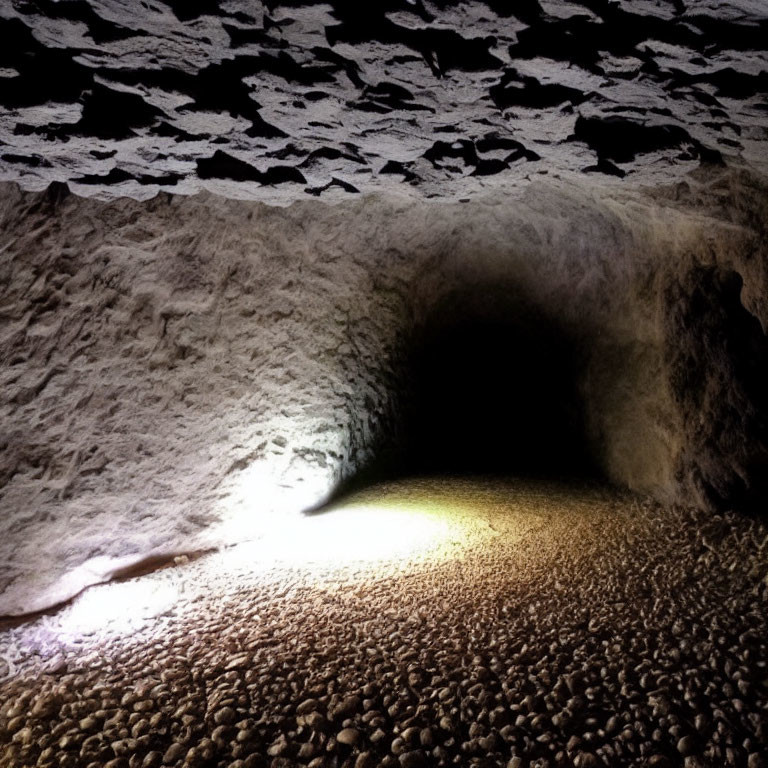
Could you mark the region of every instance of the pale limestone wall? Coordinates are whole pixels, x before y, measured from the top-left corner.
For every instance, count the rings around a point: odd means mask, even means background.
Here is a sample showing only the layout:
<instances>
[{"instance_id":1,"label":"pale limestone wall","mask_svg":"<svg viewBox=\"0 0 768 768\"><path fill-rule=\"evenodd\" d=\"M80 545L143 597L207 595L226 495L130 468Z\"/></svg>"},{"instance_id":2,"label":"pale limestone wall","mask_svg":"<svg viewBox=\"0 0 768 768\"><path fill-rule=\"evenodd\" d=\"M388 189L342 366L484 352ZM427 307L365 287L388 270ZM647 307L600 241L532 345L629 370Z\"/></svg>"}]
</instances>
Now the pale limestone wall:
<instances>
[{"instance_id":1,"label":"pale limestone wall","mask_svg":"<svg viewBox=\"0 0 768 768\"><path fill-rule=\"evenodd\" d=\"M402 198L364 197L334 206L312 201L281 208L208 196L98 202L67 195L24 193L7 184L0 195L0 249L0 615L42 607L149 555L221 546L255 534L272 519L321 503L342 481L396 453L407 428L408 363L412 340L448 297L487 306L512 319L524 304L564 327L577 353L588 434L584 444L610 481L660 498L694 504L730 503L736 476L750 480L762 465L759 404L750 403L762 374L730 360L727 342L708 360L709 340L722 337L718 317L751 327L749 355L763 355L765 338L749 325L750 311L765 324L765 186L755 178L723 170L674 187L640 193L553 182L532 184L519 196L495 195L462 204L417 204ZM688 307L704 266L741 275L744 306L713 313ZM708 389L703 401L679 375L688 366L685 344L702 356L695 370Z\"/></svg>"}]
</instances>

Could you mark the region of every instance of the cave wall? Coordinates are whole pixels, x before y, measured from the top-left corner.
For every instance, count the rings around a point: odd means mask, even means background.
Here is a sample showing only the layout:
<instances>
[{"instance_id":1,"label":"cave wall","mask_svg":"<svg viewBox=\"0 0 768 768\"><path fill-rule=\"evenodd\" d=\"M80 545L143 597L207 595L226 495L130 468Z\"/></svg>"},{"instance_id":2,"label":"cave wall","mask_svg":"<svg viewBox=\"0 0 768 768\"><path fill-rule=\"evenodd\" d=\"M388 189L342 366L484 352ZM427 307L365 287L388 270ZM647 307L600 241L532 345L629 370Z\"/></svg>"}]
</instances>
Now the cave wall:
<instances>
[{"instance_id":1,"label":"cave wall","mask_svg":"<svg viewBox=\"0 0 768 768\"><path fill-rule=\"evenodd\" d=\"M577 359L586 435L582 449L611 482L670 501L692 504L759 506L765 499L765 330L768 326L765 238L766 180L744 172L709 168L676 185L642 191L548 182L533 184L517 195L496 194L465 203L414 203L406 198L367 196L333 206L308 201L281 208L205 195L102 202L75 197L56 186L45 193L29 193L7 183L0 195L1 248L0 541L0 615L42 608L149 555L218 547L253 535L271 518L319 504L344 481L399 454L408 433L409 362L422 329L459 322L469 306L489 307L514 330L523 306L566 329Z\"/></svg>"}]
</instances>

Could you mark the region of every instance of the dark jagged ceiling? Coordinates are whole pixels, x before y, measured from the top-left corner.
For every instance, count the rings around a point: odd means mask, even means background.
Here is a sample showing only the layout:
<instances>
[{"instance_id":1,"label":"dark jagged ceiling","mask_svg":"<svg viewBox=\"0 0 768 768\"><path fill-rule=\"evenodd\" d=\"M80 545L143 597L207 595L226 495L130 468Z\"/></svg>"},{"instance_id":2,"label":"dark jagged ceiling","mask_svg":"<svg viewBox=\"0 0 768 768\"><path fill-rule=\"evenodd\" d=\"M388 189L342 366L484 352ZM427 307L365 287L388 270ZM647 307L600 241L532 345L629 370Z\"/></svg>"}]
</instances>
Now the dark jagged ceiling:
<instances>
[{"instance_id":1,"label":"dark jagged ceiling","mask_svg":"<svg viewBox=\"0 0 768 768\"><path fill-rule=\"evenodd\" d=\"M425 197L455 198L545 175L593 174L604 180L628 178L643 184L666 180L701 163L736 157L752 167L768 167L768 5L762 0L573 0L540 0L467 2L400 0L376 3L342 0L326 3L189 0L5 0L0 7L0 177L38 190L52 181L65 181L81 195L150 197L160 189L185 193L206 189L226 195L281 202L308 194L331 197L370 191L412 190Z\"/></svg>"}]
</instances>

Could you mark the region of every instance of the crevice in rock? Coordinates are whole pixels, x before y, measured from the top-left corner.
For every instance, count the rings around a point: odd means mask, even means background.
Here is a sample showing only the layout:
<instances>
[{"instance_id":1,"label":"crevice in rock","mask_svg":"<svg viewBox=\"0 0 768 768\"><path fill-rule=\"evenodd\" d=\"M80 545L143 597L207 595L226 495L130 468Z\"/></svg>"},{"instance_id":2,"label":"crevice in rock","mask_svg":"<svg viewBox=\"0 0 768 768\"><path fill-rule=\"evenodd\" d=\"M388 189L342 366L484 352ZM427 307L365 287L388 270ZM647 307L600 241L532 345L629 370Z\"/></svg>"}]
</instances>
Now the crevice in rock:
<instances>
[{"instance_id":1,"label":"crevice in rock","mask_svg":"<svg viewBox=\"0 0 768 768\"><path fill-rule=\"evenodd\" d=\"M306 183L306 179L298 169L291 166L274 166L263 172L244 162L218 149L212 157L199 160L197 164L197 173L200 178L229 179L240 181L254 181L260 184L269 185L291 182L298 183Z\"/></svg>"},{"instance_id":2,"label":"crevice in rock","mask_svg":"<svg viewBox=\"0 0 768 768\"><path fill-rule=\"evenodd\" d=\"M515 69L507 70L498 84L490 88L490 94L497 106L502 110L513 106L542 109L561 105L567 103L577 105L588 99L589 95L577 89L554 83L541 83L535 77L521 76Z\"/></svg>"},{"instance_id":3,"label":"crevice in rock","mask_svg":"<svg viewBox=\"0 0 768 768\"><path fill-rule=\"evenodd\" d=\"M639 155L672 148L679 148L681 152L689 157L712 163L723 162L719 152L705 147L680 126L668 124L653 124L615 116L603 118L591 118L579 117L576 122L572 140L585 142L598 156L598 160L624 163L632 161Z\"/></svg>"}]
</instances>

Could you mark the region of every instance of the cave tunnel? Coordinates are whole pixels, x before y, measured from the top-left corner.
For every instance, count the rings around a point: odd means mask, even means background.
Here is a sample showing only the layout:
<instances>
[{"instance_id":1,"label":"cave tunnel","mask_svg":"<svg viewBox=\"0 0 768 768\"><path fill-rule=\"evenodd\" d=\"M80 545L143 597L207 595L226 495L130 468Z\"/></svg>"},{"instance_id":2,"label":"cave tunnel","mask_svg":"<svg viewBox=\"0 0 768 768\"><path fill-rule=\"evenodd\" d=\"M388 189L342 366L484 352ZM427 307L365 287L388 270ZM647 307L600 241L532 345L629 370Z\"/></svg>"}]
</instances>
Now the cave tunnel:
<instances>
[{"instance_id":1,"label":"cave tunnel","mask_svg":"<svg viewBox=\"0 0 768 768\"><path fill-rule=\"evenodd\" d=\"M768 2L755 0L527 0L523 2L235 0L0 0L0 768L768 768Z\"/></svg>"},{"instance_id":2,"label":"cave tunnel","mask_svg":"<svg viewBox=\"0 0 768 768\"><path fill-rule=\"evenodd\" d=\"M585 431L585 417L580 385L584 365L574 329L568 329L512 290L499 301L490 299L491 287L477 290L484 299L454 297L444 300L414 332L408 363L408 394L403 409L405 421L405 453L403 465L407 472L434 474L481 474L569 479L591 475L595 472Z\"/></svg>"}]
</instances>

